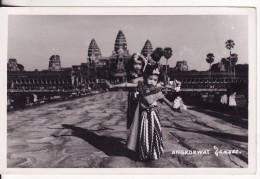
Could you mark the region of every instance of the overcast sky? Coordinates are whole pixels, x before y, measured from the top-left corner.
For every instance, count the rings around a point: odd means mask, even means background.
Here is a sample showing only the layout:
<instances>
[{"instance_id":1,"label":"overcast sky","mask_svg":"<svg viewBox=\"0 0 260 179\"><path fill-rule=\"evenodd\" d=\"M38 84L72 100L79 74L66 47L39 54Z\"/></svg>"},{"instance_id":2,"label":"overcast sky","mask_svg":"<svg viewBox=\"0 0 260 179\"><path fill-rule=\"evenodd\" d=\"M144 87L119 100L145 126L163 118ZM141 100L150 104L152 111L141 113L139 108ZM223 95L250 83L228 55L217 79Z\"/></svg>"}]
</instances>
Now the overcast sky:
<instances>
[{"instance_id":1,"label":"overcast sky","mask_svg":"<svg viewBox=\"0 0 260 179\"><path fill-rule=\"evenodd\" d=\"M21 65L22 63L27 71L37 69L42 70L48 68L49 57L54 54L60 55L62 67L70 67L73 65L79 65L87 61L87 52L91 39L94 38L100 48L103 57L108 57L112 54L116 37L119 30L122 30L125 35L130 54L137 52L140 53L146 40L150 40L154 49L157 47L171 47L173 50L173 54L169 61L170 66L174 67L177 61L186 60L190 70L194 69L199 70L207 70L209 66L205 59L208 53L213 53L215 56L215 62L219 62L224 57L228 56L229 52L225 47L225 42L229 39L233 39L236 45L232 52L238 54L238 64L248 63L248 21L247 16L228 16L218 15L206 16L198 15L182 16L178 15L164 16L149 16L145 15L141 16L111 16L105 16L101 15L95 16L85 15L64 16L56 15L10 15L9 20L8 43L8 58L16 58ZM165 58L160 61L165 64Z\"/></svg>"}]
</instances>

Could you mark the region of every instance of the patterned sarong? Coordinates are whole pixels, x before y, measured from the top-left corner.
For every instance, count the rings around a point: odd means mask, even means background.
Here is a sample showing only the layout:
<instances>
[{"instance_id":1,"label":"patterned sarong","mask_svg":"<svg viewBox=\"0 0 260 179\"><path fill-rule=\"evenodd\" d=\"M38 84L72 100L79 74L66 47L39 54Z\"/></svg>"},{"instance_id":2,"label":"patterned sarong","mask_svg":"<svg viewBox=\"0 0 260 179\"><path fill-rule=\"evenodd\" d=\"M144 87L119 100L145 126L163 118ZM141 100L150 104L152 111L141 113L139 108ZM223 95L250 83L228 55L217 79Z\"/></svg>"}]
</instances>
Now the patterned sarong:
<instances>
[{"instance_id":1,"label":"patterned sarong","mask_svg":"<svg viewBox=\"0 0 260 179\"><path fill-rule=\"evenodd\" d=\"M154 160L160 158L163 153L163 148L164 148L163 144L163 140L160 121L159 115L158 111L156 107L152 106L142 111L141 116L140 126L138 138L138 156L140 160Z\"/></svg>"}]
</instances>

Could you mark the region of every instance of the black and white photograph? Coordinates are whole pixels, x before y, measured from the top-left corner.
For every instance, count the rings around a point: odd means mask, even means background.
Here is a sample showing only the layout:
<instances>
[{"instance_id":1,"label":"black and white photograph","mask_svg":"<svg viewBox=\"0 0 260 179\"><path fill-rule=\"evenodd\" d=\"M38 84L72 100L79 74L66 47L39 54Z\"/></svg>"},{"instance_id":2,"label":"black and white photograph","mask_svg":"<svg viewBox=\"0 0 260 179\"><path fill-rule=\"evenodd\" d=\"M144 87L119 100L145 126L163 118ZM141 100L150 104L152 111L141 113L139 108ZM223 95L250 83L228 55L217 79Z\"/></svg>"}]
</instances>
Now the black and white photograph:
<instances>
[{"instance_id":1,"label":"black and white photograph","mask_svg":"<svg viewBox=\"0 0 260 179\"><path fill-rule=\"evenodd\" d=\"M150 168L192 169L196 168L225 169L248 169L255 166L255 128L256 119L254 106L255 102L255 89L249 86L256 82L255 71L256 58L252 52L256 46L251 40L255 11L251 8L224 9L212 8L217 13L212 13L211 8L182 13L172 13L172 8L144 8L130 9L125 13L113 13L115 9L97 9L97 13L90 7L90 13L60 13L44 13L32 11L34 13L8 13L7 44L7 58L2 61L2 66L6 66L7 79L5 88L6 94L6 166L7 170L23 168L28 169L48 169L67 168L71 169L112 168L127 168L131 169Z\"/></svg>"}]
</instances>

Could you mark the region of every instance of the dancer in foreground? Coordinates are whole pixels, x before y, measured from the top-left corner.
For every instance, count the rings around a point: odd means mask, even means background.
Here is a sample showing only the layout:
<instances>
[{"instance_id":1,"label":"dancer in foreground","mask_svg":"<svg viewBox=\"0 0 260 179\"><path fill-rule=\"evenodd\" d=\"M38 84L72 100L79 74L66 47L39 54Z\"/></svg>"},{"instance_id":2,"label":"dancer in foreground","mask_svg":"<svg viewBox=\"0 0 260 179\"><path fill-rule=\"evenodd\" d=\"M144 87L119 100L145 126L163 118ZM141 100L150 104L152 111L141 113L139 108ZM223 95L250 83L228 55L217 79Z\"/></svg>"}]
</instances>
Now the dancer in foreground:
<instances>
[{"instance_id":1,"label":"dancer in foreground","mask_svg":"<svg viewBox=\"0 0 260 179\"><path fill-rule=\"evenodd\" d=\"M159 73L158 65L147 65L144 74L144 81L139 81L137 86L138 98L138 104L135 111L132 125L131 126L130 131L127 142L127 148L136 152L138 159L142 161L146 161L155 160L159 158L163 153L164 149L162 132L161 128L159 112L157 108L157 102L159 101L163 102L167 105L174 110L174 104L167 100L161 91L161 88L157 86L159 79L160 71Z\"/></svg>"}]
</instances>

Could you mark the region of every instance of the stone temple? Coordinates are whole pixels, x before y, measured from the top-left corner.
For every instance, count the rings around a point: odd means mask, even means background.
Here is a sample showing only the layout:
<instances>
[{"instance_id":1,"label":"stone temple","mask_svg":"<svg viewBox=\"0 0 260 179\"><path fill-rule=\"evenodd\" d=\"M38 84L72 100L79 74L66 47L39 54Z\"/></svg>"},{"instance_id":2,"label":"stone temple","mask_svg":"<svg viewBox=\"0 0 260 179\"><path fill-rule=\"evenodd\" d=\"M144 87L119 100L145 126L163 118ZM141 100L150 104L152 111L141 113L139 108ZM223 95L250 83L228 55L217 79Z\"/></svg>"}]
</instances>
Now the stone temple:
<instances>
[{"instance_id":1,"label":"stone temple","mask_svg":"<svg viewBox=\"0 0 260 179\"><path fill-rule=\"evenodd\" d=\"M61 63L61 59L59 55L52 55L49 59L49 64L48 69L40 71L25 71L23 66L17 63L17 60L13 58L8 60L7 67L7 78L8 98L14 98L21 94L22 95L35 94L39 97L49 97L57 95L70 96L74 93L84 93L89 89L95 90L100 89L106 89L105 79L114 84L121 83L126 81L126 73L132 53L130 53L127 44L127 39L124 33L120 29L115 38L114 47L110 56L106 57L102 57L102 52L98 45L98 41L93 38L91 41L87 50L86 58L87 60L81 64L66 68L62 68ZM248 72L236 73L236 78L233 77L233 74L225 72L212 73L209 78L209 71L202 72L194 71L188 71L188 66L186 61L178 61L175 68L173 70L169 69L169 79L178 79L182 84L182 91L203 91L217 90L220 92L228 90L227 85L237 86L236 91L240 88L243 93L248 94ZM152 61L151 55L153 52L153 47L150 40L146 40L142 49L138 52L132 52L135 53L140 53L146 57L151 63Z\"/></svg>"},{"instance_id":2,"label":"stone temple","mask_svg":"<svg viewBox=\"0 0 260 179\"><path fill-rule=\"evenodd\" d=\"M87 56L87 62L80 65L72 65L72 73L75 78L71 78L73 83L83 83L92 84L98 82L102 79L109 79L113 83L120 83L125 82L126 78L126 74L127 68L129 64L129 60L131 59L131 55L129 51L127 46L127 42L125 34L120 30L116 36L114 44L114 49L112 50L112 54L108 57L103 57L101 50L98 45L98 42L93 38L89 45ZM145 43L141 53L151 61L151 54L153 50L151 42L148 39ZM82 76L78 79L77 76Z\"/></svg>"}]
</instances>

